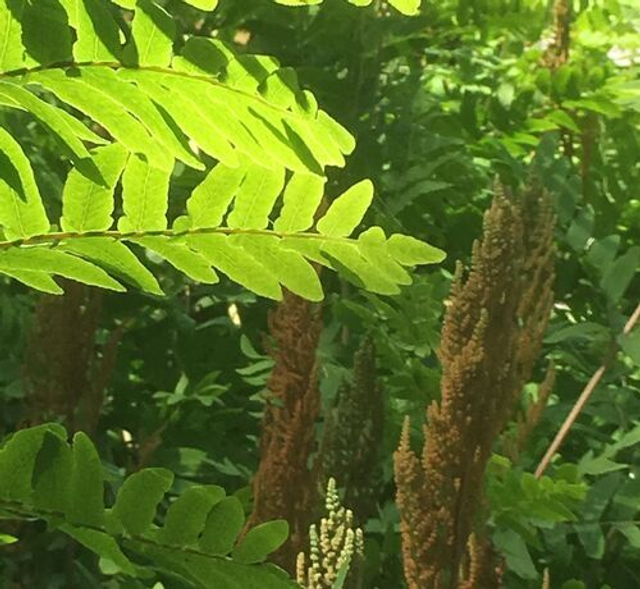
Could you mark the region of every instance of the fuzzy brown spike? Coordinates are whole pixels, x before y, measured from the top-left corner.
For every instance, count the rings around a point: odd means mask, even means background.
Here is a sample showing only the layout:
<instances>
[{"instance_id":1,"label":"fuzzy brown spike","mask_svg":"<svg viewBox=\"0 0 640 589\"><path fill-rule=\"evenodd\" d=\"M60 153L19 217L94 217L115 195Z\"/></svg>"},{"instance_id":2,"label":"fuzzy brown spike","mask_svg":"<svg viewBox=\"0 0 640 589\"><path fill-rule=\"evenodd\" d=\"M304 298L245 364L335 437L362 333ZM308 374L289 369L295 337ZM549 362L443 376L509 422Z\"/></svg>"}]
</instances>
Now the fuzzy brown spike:
<instances>
[{"instance_id":1,"label":"fuzzy brown spike","mask_svg":"<svg viewBox=\"0 0 640 589\"><path fill-rule=\"evenodd\" d=\"M111 344L111 340L99 351L95 341L101 311L103 295L101 291L72 281L65 281L65 293L61 296L43 295L37 303L23 364L23 384L30 407L28 420L31 424L62 417L70 430L82 429L90 433L95 429L103 402L103 397L109 375L113 368L119 338Z\"/></svg>"},{"instance_id":2,"label":"fuzzy brown spike","mask_svg":"<svg viewBox=\"0 0 640 589\"><path fill-rule=\"evenodd\" d=\"M572 4L571 0L556 0L553 7L554 19L554 24L553 39L551 43L548 47L542 59L542 64L551 69L556 69L564 64L568 61L569 57L572 15Z\"/></svg>"},{"instance_id":3,"label":"fuzzy brown spike","mask_svg":"<svg viewBox=\"0 0 640 589\"><path fill-rule=\"evenodd\" d=\"M548 367L544 380L540 383L536 400L530 403L525 412L517 416L515 428L515 432L510 432L503 440L503 447L506 454L514 464L519 461L521 453L525 449L532 434L539 422L546 407L555 383L555 371L554 367L551 363Z\"/></svg>"},{"instance_id":4,"label":"fuzzy brown spike","mask_svg":"<svg viewBox=\"0 0 640 589\"><path fill-rule=\"evenodd\" d=\"M316 502L316 477L310 470L309 461L314 449L314 430L320 405L316 351L322 327L319 307L287 291L283 300L269 318L269 328L275 342L270 352L276 362L268 384L270 394L263 418L260 446L261 461L253 482L254 510L247 524L247 529L263 522L281 518L286 519L290 526L290 539L275 555L273 560L291 573L295 572L296 556L306 546L309 526Z\"/></svg>"},{"instance_id":5,"label":"fuzzy brown spike","mask_svg":"<svg viewBox=\"0 0 640 589\"><path fill-rule=\"evenodd\" d=\"M344 489L344 501L353 510L356 524L363 525L375 509L381 482L380 462L379 457L383 433L383 413L384 409L382 392L376 373L375 347L372 338L365 338L354 356L353 383L341 387L334 407L329 411L325 423L321 452L323 476L324 480L334 477Z\"/></svg>"},{"instance_id":6,"label":"fuzzy brown spike","mask_svg":"<svg viewBox=\"0 0 640 589\"><path fill-rule=\"evenodd\" d=\"M422 458L420 462L409 447L406 427L395 460L398 503L401 515L405 574L410 589L434 589L438 587L465 589L498 585L495 567L490 566L491 550L481 539L473 541L470 555L469 544L482 497L485 471L494 443L513 412L539 353L553 299L553 215L547 194L533 188L517 201L504 190L499 188L484 219L482 240L474 244L471 269L466 276L458 267L444 321L439 356L442 364L441 401L428 407Z\"/></svg>"}]
</instances>

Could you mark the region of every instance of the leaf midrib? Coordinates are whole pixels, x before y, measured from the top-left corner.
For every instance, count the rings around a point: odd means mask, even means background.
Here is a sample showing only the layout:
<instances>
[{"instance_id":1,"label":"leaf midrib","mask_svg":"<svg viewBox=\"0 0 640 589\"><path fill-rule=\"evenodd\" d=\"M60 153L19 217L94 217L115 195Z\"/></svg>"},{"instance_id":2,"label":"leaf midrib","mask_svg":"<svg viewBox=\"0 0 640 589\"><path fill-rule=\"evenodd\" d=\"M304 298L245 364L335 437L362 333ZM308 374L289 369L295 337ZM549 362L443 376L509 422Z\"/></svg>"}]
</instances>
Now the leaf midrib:
<instances>
[{"instance_id":1,"label":"leaf midrib","mask_svg":"<svg viewBox=\"0 0 640 589\"><path fill-rule=\"evenodd\" d=\"M306 117L294 111L276 105L268 101L260 94L252 93L230 85L225 84L209 76L180 71L170 68L158 66L144 66L128 67L118 62L77 62L69 61L46 65L41 65L31 68L22 68L5 72L0 72L0 78L18 78L35 73L57 70L67 70L75 68L79 69L91 67L106 68L114 70L145 71L206 82L215 86L220 87L261 103L266 107L274 111L288 116L299 121L309 121L311 117Z\"/></svg>"},{"instance_id":2,"label":"leaf midrib","mask_svg":"<svg viewBox=\"0 0 640 589\"><path fill-rule=\"evenodd\" d=\"M263 229L234 228L218 226L212 227L197 228L177 231L172 229L164 229L144 231L134 231L124 232L115 230L95 231L85 231L53 232L12 240L0 241L0 251L15 248L22 248L55 244L64 241L69 241L81 239L102 238L109 238L117 241L121 241L151 237L166 237L178 239L196 235L220 234L225 235L247 235L276 237L281 239L294 238L329 241L339 243L354 244L354 238L329 236L313 232L285 232Z\"/></svg>"}]
</instances>

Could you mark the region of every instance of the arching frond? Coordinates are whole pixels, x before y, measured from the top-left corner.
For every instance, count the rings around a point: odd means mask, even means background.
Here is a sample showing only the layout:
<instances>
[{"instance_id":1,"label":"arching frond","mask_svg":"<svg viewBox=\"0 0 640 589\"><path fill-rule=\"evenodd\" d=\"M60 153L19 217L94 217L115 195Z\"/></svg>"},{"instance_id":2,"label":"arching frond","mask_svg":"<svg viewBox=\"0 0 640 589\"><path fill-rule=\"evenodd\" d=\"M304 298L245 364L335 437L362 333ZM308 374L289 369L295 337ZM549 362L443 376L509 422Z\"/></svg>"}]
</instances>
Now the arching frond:
<instances>
[{"instance_id":1,"label":"arching frond","mask_svg":"<svg viewBox=\"0 0 640 589\"><path fill-rule=\"evenodd\" d=\"M312 262L336 269L354 282L376 292L392 294L411 280L403 266L440 261L442 252L402 235L388 238L377 228L352 238L373 198L373 187L367 180L357 184L336 200L313 228L324 195L325 167L343 165L355 142L346 130L319 108L312 94L300 88L294 71L265 55L236 55L229 46L215 39L195 37L186 40L180 54L174 54L174 19L154 0L118 1L117 5L135 10L130 26L117 20L108 0L47 0L43 3L24 0L6 0L0 8L0 106L28 113L56 137L62 154L73 164L63 189L61 219L49 218L27 155L8 130L0 127L0 231L0 273L49 293L61 291L53 278L57 275L115 290L122 290L121 280L155 294L162 292L156 280L133 252L141 248L153 252L196 281L215 283L220 272L258 294L279 300L282 286L313 301L322 298L322 290ZM207 173L177 218L168 218L171 179L177 162ZM55 37L34 34L33 20L45 19ZM202 9L212 8L214 3L198 2Z\"/></svg>"},{"instance_id":2,"label":"arching frond","mask_svg":"<svg viewBox=\"0 0 640 589\"><path fill-rule=\"evenodd\" d=\"M145 468L125 479L112 506L104 505L104 485L102 465L94 445L84 433L77 433L70 444L62 427L51 424L19 431L0 445L0 517L19 519L41 519L100 556L109 560L129 577L140 577L145 571L135 560L150 561L158 568L168 570L197 588L234 589L293 589L297 586L277 567L263 563L267 556L281 545L288 533L287 523L282 520L272 521L252 529L239 540L245 519L243 506L235 496L227 496L222 488L214 485L193 485L171 501L160 525L156 513L173 483L173 473L161 468Z\"/></svg>"}]
</instances>

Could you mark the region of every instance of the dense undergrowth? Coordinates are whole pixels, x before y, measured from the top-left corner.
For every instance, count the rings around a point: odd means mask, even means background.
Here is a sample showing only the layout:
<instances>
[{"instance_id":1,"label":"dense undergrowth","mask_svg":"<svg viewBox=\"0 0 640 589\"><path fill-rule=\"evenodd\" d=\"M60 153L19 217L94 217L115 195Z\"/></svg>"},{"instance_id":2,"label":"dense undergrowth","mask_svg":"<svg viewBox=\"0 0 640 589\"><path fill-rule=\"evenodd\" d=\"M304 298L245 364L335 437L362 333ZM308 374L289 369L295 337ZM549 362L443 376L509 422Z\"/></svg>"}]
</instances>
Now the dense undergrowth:
<instances>
[{"instance_id":1,"label":"dense undergrowth","mask_svg":"<svg viewBox=\"0 0 640 589\"><path fill-rule=\"evenodd\" d=\"M640 244L640 12L633 0L447 0L443 2L340 0L1 0L0 13L0 589L80 588L357 589L629 588L640 585Z\"/></svg>"}]
</instances>

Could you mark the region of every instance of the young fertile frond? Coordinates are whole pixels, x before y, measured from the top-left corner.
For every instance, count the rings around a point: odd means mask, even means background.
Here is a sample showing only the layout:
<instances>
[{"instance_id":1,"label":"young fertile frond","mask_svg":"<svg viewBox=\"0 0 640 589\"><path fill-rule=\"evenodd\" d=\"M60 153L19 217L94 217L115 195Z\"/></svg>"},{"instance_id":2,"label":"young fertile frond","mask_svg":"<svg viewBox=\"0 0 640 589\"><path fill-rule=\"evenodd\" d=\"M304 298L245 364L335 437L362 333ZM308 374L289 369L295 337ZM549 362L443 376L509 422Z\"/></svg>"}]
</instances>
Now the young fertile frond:
<instances>
[{"instance_id":1,"label":"young fertile frond","mask_svg":"<svg viewBox=\"0 0 640 589\"><path fill-rule=\"evenodd\" d=\"M244 513L240 501L232 496L226 497L223 489L213 485L198 485L190 487L169 504L161 526L156 521L156 510L173 485L173 473L161 468L144 469L128 477L120 487L114 504L107 508L104 504L104 483L101 463L94 446L85 434L77 433L69 444L66 432L58 425L51 424L19 431L0 445L0 517L21 520L38 518L66 534L96 554L113 562L123 574L136 578L142 571L135 559L141 557L197 588L234 589L292 589L296 586L281 570L263 561L287 538L288 528L285 521L272 521L252 529L239 541L238 537L244 525Z\"/></svg>"},{"instance_id":2,"label":"young fertile frond","mask_svg":"<svg viewBox=\"0 0 640 589\"><path fill-rule=\"evenodd\" d=\"M342 505L336 487L336 479L330 478L327 485L325 504L327 516L322 518L319 526L312 525L310 531L310 547L308 555L302 552L298 555L296 576L299 586L305 589L342 589L352 569L356 573L364 553L363 531L354 524L353 512Z\"/></svg>"}]
</instances>

